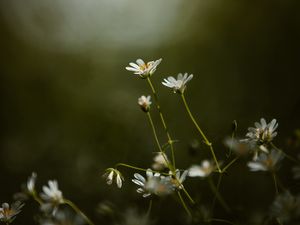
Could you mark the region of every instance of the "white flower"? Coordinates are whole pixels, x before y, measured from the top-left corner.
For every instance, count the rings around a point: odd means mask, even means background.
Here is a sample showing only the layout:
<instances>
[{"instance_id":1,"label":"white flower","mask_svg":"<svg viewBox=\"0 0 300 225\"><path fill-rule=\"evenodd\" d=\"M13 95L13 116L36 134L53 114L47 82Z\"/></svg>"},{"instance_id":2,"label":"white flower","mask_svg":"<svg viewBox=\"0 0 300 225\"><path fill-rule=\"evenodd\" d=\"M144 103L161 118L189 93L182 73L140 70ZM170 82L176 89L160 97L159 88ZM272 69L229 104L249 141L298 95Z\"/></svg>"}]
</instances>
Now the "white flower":
<instances>
[{"instance_id":1,"label":"white flower","mask_svg":"<svg viewBox=\"0 0 300 225\"><path fill-rule=\"evenodd\" d=\"M283 159L283 155L278 151L274 149L273 148L269 154L263 153L261 153L258 157L256 161L252 161L247 164L251 172L252 171L271 171L275 170L277 165L279 161Z\"/></svg>"},{"instance_id":2,"label":"white flower","mask_svg":"<svg viewBox=\"0 0 300 225\"><path fill-rule=\"evenodd\" d=\"M28 178L27 183L27 189L30 194L34 194L35 192L35 184L37 176L37 175L34 171L31 176Z\"/></svg>"},{"instance_id":3,"label":"white flower","mask_svg":"<svg viewBox=\"0 0 300 225\"><path fill-rule=\"evenodd\" d=\"M168 159L166 154L161 152L158 152L154 158L154 163L152 164L152 168L155 170L162 170L166 168L167 168L168 164Z\"/></svg>"},{"instance_id":4,"label":"white flower","mask_svg":"<svg viewBox=\"0 0 300 225\"><path fill-rule=\"evenodd\" d=\"M126 70L134 72L134 74L138 75L142 78L146 78L152 75L156 70L157 66L161 63L162 59L159 59L155 61L151 61L147 63L145 63L142 59L138 59L137 58L136 63L131 62L130 64L129 62L130 67L126 67Z\"/></svg>"},{"instance_id":5,"label":"white flower","mask_svg":"<svg viewBox=\"0 0 300 225\"><path fill-rule=\"evenodd\" d=\"M48 183L49 187L44 185L42 188L43 188L43 193L41 193L41 198L47 202L50 202L56 204L60 204L64 202L62 193L58 188L58 184L56 180L49 180Z\"/></svg>"},{"instance_id":6,"label":"white flower","mask_svg":"<svg viewBox=\"0 0 300 225\"><path fill-rule=\"evenodd\" d=\"M139 98L138 99L138 103L143 111L146 112L148 112L150 109L150 105L153 103L149 100L151 100L151 96L150 95L146 97L147 96L142 95L144 96L142 96Z\"/></svg>"},{"instance_id":7,"label":"white flower","mask_svg":"<svg viewBox=\"0 0 300 225\"><path fill-rule=\"evenodd\" d=\"M173 89L174 93L183 93L186 87L186 83L190 81L193 77L193 74L188 75L188 73L185 73L184 75L181 73L180 72L177 76L177 81L174 77L170 76L162 82L162 84L168 87Z\"/></svg>"},{"instance_id":8,"label":"white flower","mask_svg":"<svg viewBox=\"0 0 300 225\"><path fill-rule=\"evenodd\" d=\"M153 173L151 169L148 169L146 172L147 178L145 178L141 175L137 173L134 174L135 179L132 179L132 183L133 182L141 187L137 189L137 192L143 194L142 197L147 197L151 195L151 194L155 194L159 196L170 194L174 191L174 187L169 177L165 177L160 175L160 173Z\"/></svg>"},{"instance_id":9,"label":"white flower","mask_svg":"<svg viewBox=\"0 0 300 225\"><path fill-rule=\"evenodd\" d=\"M247 138L242 141L254 142L259 145L262 145L271 142L273 139L277 134L278 133L274 131L277 129L278 125L278 124L276 121L276 119L274 119L268 124L267 124L265 119L263 118L262 117L259 124L259 122L255 122L255 127L252 127L248 128L248 132L246 135Z\"/></svg>"},{"instance_id":10,"label":"white flower","mask_svg":"<svg viewBox=\"0 0 300 225\"><path fill-rule=\"evenodd\" d=\"M124 179L121 173L116 169L112 168L108 168L103 176L105 179L106 177L106 181L108 185L111 185L113 183L114 179L116 183L118 188L121 188L122 186L122 182L123 184Z\"/></svg>"},{"instance_id":11,"label":"white flower","mask_svg":"<svg viewBox=\"0 0 300 225\"><path fill-rule=\"evenodd\" d=\"M300 196L294 196L288 191L287 191L276 197L276 198L271 206L271 216L280 220L282 224L290 224L290 222L294 222L299 221L300 217ZM299 224L297 223L296 223L294 224Z\"/></svg>"},{"instance_id":12,"label":"white flower","mask_svg":"<svg viewBox=\"0 0 300 225\"><path fill-rule=\"evenodd\" d=\"M248 142L243 142L238 140L235 138L234 138L229 137L225 139L224 144L229 148L234 151L237 155L242 155L240 156L247 155L255 146L251 145L253 144Z\"/></svg>"},{"instance_id":13,"label":"white flower","mask_svg":"<svg viewBox=\"0 0 300 225\"><path fill-rule=\"evenodd\" d=\"M1 208L0 209L0 221L4 222L8 224L12 222L15 219L16 215L20 213L21 212L21 208L25 205L18 201L11 204L11 208L8 203L3 203Z\"/></svg>"},{"instance_id":14,"label":"white flower","mask_svg":"<svg viewBox=\"0 0 300 225\"><path fill-rule=\"evenodd\" d=\"M206 177L210 175L216 168L215 164L212 162L208 160L203 160L200 166L198 165L194 165L189 168L188 176L193 177Z\"/></svg>"},{"instance_id":15,"label":"white flower","mask_svg":"<svg viewBox=\"0 0 300 225\"><path fill-rule=\"evenodd\" d=\"M184 188L183 187L183 184L181 184L185 181L186 177L187 176L189 171L187 170L185 170L181 175L180 170L176 169L175 174L176 177L174 179L172 176L172 171L169 171L170 177L173 184L175 188L180 189Z\"/></svg>"}]
</instances>

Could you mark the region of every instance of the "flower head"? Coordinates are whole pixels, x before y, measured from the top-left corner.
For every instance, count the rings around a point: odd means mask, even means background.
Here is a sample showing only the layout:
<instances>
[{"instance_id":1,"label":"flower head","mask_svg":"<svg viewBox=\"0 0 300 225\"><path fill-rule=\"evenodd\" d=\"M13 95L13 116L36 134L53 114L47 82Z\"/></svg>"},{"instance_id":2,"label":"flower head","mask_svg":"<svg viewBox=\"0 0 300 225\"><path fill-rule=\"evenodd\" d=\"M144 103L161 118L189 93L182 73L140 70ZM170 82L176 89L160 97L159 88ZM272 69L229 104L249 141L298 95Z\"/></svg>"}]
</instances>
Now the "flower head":
<instances>
[{"instance_id":1,"label":"flower head","mask_svg":"<svg viewBox=\"0 0 300 225\"><path fill-rule=\"evenodd\" d=\"M200 166L198 165L194 165L189 168L188 176L193 177L206 177L210 175L216 168L216 165L211 161L207 160L203 160Z\"/></svg>"},{"instance_id":2,"label":"flower head","mask_svg":"<svg viewBox=\"0 0 300 225\"><path fill-rule=\"evenodd\" d=\"M274 131L277 129L278 125L278 124L276 121L276 119L274 119L269 123L267 124L265 119L263 118L262 117L259 124L259 122L255 122L255 127L252 127L248 128L248 132L246 135L247 138L242 141L253 142L260 146L261 145L265 144L270 143L277 134L278 133Z\"/></svg>"},{"instance_id":3,"label":"flower head","mask_svg":"<svg viewBox=\"0 0 300 225\"><path fill-rule=\"evenodd\" d=\"M147 177L145 178L141 175L137 173L134 174L135 179L132 179L132 183L133 182L139 186L141 187L137 189L137 192L143 194L143 197L147 197L151 195L151 194L155 194L159 196L167 195L172 193L174 191L174 187L169 177L165 177L160 175L160 173L153 173L151 169L148 169L146 172Z\"/></svg>"},{"instance_id":4,"label":"flower head","mask_svg":"<svg viewBox=\"0 0 300 225\"><path fill-rule=\"evenodd\" d=\"M150 109L150 105L153 103L150 101L151 97L150 95L146 97L147 96L142 95L144 96L142 96L139 98L138 99L138 103L143 111L146 112L148 112Z\"/></svg>"},{"instance_id":5,"label":"flower head","mask_svg":"<svg viewBox=\"0 0 300 225\"><path fill-rule=\"evenodd\" d=\"M283 159L283 155L278 151L274 149L273 148L269 154L265 153L260 153L256 161L252 161L247 164L251 172L252 171L273 171L277 168L279 161L281 161Z\"/></svg>"},{"instance_id":6,"label":"flower head","mask_svg":"<svg viewBox=\"0 0 300 225\"><path fill-rule=\"evenodd\" d=\"M34 194L35 192L35 184L37 176L37 175L34 171L31 176L28 178L27 183L27 190L30 194Z\"/></svg>"},{"instance_id":7,"label":"flower head","mask_svg":"<svg viewBox=\"0 0 300 225\"><path fill-rule=\"evenodd\" d=\"M190 81L193 77L193 74L188 75L188 73L185 73L184 75L181 73L180 72L177 76L177 81L174 77L170 76L167 79L166 77L162 83L165 86L173 89L174 93L183 93L186 87L186 83Z\"/></svg>"},{"instance_id":8,"label":"flower head","mask_svg":"<svg viewBox=\"0 0 300 225\"><path fill-rule=\"evenodd\" d=\"M175 173L175 177L173 177L172 172L173 171L169 171L170 176L171 180L171 181L176 189L183 189L183 184L181 184L185 181L186 177L187 176L189 171L187 170L185 170L181 175L180 170L176 169Z\"/></svg>"},{"instance_id":9,"label":"flower head","mask_svg":"<svg viewBox=\"0 0 300 225\"><path fill-rule=\"evenodd\" d=\"M166 154L161 152L160 152L156 153L156 154L154 158L154 163L152 164L152 168L155 170L162 170L166 168L167 168L168 164L168 158Z\"/></svg>"},{"instance_id":10,"label":"flower head","mask_svg":"<svg viewBox=\"0 0 300 225\"><path fill-rule=\"evenodd\" d=\"M123 184L124 179L121 173L116 169L112 168L108 168L103 176L105 179L106 177L106 181L108 185L111 185L115 179L115 183L116 183L118 188L121 188L122 186L122 182Z\"/></svg>"},{"instance_id":11,"label":"flower head","mask_svg":"<svg viewBox=\"0 0 300 225\"><path fill-rule=\"evenodd\" d=\"M41 193L41 198L47 202L50 202L58 204L63 203L63 197L62 193L58 188L58 184L56 180L49 180L48 183L49 187L45 185L43 187L43 193Z\"/></svg>"},{"instance_id":12,"label":"flower head","mask_svg":"<svg viewBox=\"0 0 300 225\"><path fill-rule=\"evenodd\" d=\"M300 196L294 196L288 191L285 192L277 196L272 205L270 210L271 212L271 216L275 218L278 218L281 222L285 224L294 221L294 222L299 221L300 217Z\"/></svg>"},{"instance_id":13,"label":"flower head","mask_svg":"<svg viewBox=\"0 0 300 225\"><path fill-rule=\"evenodd\" d=\"M160 59L146 63L141 59L137 59L135 64L132 62L128 64L131 66L126 67L126 70L134 72L134 74L138 75L142 78L146 78L153 75L153 74L156 70L157 66L161 63L162 59Z\"/></svg>"},{"instance_id":14,"label":"flower head","mask_svg":"<svg viewBox=\"0 0 300 225\"><path fill-rule=\"evenodd\" d=\"M25 205L18 201L11 204L11 208L10 205L7 203L3 203L1 208L0 209L0 221L7 223L10 223L15 219L16 215L20 213L21 212L21 208Z\"/></svg>"}]
</instances>

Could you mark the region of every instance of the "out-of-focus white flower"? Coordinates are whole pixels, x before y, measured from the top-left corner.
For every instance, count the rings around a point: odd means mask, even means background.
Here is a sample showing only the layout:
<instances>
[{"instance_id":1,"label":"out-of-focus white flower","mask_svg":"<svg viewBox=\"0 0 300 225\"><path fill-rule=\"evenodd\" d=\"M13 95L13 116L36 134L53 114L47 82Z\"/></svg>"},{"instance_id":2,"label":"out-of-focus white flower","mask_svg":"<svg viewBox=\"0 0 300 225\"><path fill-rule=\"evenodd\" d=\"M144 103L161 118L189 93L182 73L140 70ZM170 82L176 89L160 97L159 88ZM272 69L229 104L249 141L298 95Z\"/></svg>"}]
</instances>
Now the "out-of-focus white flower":
<instances>
[{"instance_id":1,"label":"out-of-focus white flower","mask_svg":"<svg viewBox=\"0 0 300 225\"><path fill-rule=\"evenodd\" d=\"M110 185L115 181L115 184L116 182L118 188L121 188L122 186L122 182L123 184L124 179L122 175L119 170L112 168L108 168L103 176L105 179L106 177L107 184Z\"/></svg>"},{"instance_id":2,"label":"out-of-focus white flower","mask_svg":"<svg viewBox=\"0 0 300 225\"><path fill-rule=\"evenodd\" d=\"M146 112L148 112L150 109L150 105L153 103L149 100L151 100L151 96L150 95L146 97L147 96L142 95L139 99L138 97L138 103L143 111Z\"/></svg>"},{"instance_id":3,"label":"out-of-focus white flower","mask_svg":"<svg viewBox=\"0 0 300 225\"><path fill-rule=\"evenodd\" d=\"M176 177L174 179L173 176L172 171L169 171L170 177L173 184L176 189L182 189L183 187L183 182L185 181L186 177L187 176L189 171L187 170L183 171L182 175L180 172L180 170L176 169L175 174Z\"/></svg>"},{"instance_id":4,"label":"out-of-focus white flower","mask_svg":"<svg viewBox=\"0 0 300 225\"><path fill-rule=\"evenodd\" d=\"M277 134L278 133L274 131L277 129L278 125L278 124L276 121L276 119L274 119L269 123L267 124L265 119L263 118L262 117L259 124L259 122L255 122L255 127L252 127L248 128L248 132L246 135L247 138L242 141L250 142L254 142L258 145L260 146L261 145L266 144L272 141L273 139Z\"/></svg>"},{"instance_id":5,"label":"out-of-focus white flower","mask_svg":"<svg viewBox=\"0 0 300 225\"><path fill-rule=\"evenodd\" d=\"M160 173L153 173L151 169L148 169L146 172L147 178L145 178L141 175L137 173L134 174L135 179L132 179L132 183L133 182L141 187L137 189L137 192L143 194L142 197L147 197L151 195L151 194L155 194L159 196L162 196L170 194L174 191L174 187L172 183L170 178L168 177L161 176Z\"/></svg>"},{"instance_id":6,"label":"out-of-focus white flower","mask_svg":"<svg viewBox=\"0 0 300 225\"><path fill-rule=\"evenodd\" d=\"M50 202L63 203L63 197L62 193L58 188L58 184L56 180L49 180L48 183L49 187L45 185L43 187L43 193L41 193L41 196L45 201Z\"/></svg>"},{"instance_id":7,"label":"out-of-focus white flower","mask_svg":"<svg viewBox=\"0 0 300 225\"><path fill-rule=\"evenodd\" d=\"M173 78L175 77L169 76L167 79L166 77L162 83L165 86L173 89L174 93L183 93L186 87L186 83L190 81L193 77L193 74L188 75L188 73L185 73L184 75L181 73L180 72L177 76L177 79Z\"/></svg>"},{"instance_id":8,"label":"out-of-focus white flower","mask_svg":"<svg viewBox=\"0 0 300 225\"><path fill-rule=\"evenodd\" d=\"M216 165L211 161L207 160L203 160L200 166L198 165L194 165L189 168L188 176L193 177L206 177L210 175L216 169Z\"/></svg>"},{"instance_id":9,"label":"out-of-focus white flower","mask_svg":"<svg viewBox=\"0 0 300 225\"><path fill-rule=\"evenodd\" d=\"M283 193L279 195L278 195L271 206L270 210L271 216L280 220L282 224L286 224L287 223L300 221L300 196L294 196L288 191L287 191ZM299 223L294 223L297 224Z\"/></svg>"},{"instance_id":10,"label":"out-of-focus white flower","mask_svg":"<svg viewBox=\"0 0 300 225\"><path fill-rule=\"evenodd\" d=\"M37 176L37 175L34 171L31 176L28 178L27 183L27 189L30 194L34 194L35 192L35 184Z\"/></svg>"},{"instance_id":11,"label":"out-of-focus white flower","mask_svg":"<svg viewBox=\"0 0 300 225\"><path fill-rule=\"evenodd\" d=\"M156 153L156 154L154 158L154 163L152 164L152 168L155 170L162 170L166 168L167 168L168 164L168 158L166 154L161 152L160 152Z\"/></svg>"},{"instance_id":12,"label":"out-of-focus white flower","mask_svg":"<svg viewBox=\"0 0 300 225\"><path fill-rule=\"evenodd\" d=\"M11 223L15 218L17 214L19 214L21 212L21 208L25 205L18 201L13 203L12 202L11 206L7 203L3 203L1 208L0 209L0 221L1 221L7 224Z\"/></svg>"},{"instance_id":13,"label":"out-of-focus white flower","mask_svg":"<svg viewBox=\"0 0 300 225\"><path fill-rule=\"evenodd\" d=\"M132 62L128 64L131 66L127 67L126 66L126 70L134 72L134 74L138 75L142 78L146 78L153 75L153 74L156 70L158 65L161 63L162 59L160 59L146 63L141 59L137 59L135 64Z\"/></svg>"},{"instance_id":14,"label":"out-of-focus white flower","mask_svg":"<svg viewBox=\"0 0 300 225\"><path fill-rule=\"evenodd\" d=\"M242 142L235 138L234 138L229 137L224 140L225 147L226 145L229 148L238 155L243 156L248 154L255 146L254 146L250 143L246 142Z\"/></svg>"},{"instance_id":15,"label":"out-of-focus white flower","mask_svg":"<svg viewBox=\"0 0 300 225\"><path fill-rule=\"evenodd\" d=\"M260 153L260 154L256 160L257 161L252 161L247 164L251 172L252 171L273 171L277 168L279 161L281 161L283 159L283 155L278 151L274 149L273 148L269 154L264 153Z\"/></svg>"}]
</instances>

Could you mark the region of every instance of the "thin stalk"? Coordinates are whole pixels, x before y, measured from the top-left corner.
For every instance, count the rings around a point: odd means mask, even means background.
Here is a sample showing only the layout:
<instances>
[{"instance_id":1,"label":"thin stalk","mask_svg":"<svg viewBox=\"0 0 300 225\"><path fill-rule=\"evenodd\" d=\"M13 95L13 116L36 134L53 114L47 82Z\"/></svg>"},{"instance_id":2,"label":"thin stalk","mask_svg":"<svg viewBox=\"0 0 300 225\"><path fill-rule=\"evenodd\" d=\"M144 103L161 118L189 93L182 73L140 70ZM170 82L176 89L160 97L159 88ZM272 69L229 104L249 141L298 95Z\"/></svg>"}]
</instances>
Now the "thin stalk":
<instances>
[{"instance_id":1,"label":"thin stalk","mask_svg":"<svg viewBox=\"0 0 300 225\"><path fill-rule=\"evenodd\" d=\"M81 215L84 220L90 225L94 225L94 224L81 210L72 202L70 200L64 199L64 203L70 206L77 214Z\"/></svg>"},{"instance_id":2,"label":"thin stalk","mask_svg":"<svg viewBox=\"0 0 300 225\"><path fill-rule=\"evenodd\" d=\"M149 202L149 206L147 211L146 216L149 217L151 212L153 202L152 198Z\"/></svg>"},{"instance_id":3,"label":"thin stalk","mask_svg":"<svg viewBox=\"0 0 300 225\"><path fill-rule=\"evenodd\" d=\"M180 200L182 204L182 205L189 216L192 217L192 215L189 209L183 199L180 192L179 191L177 192Z\"/></svg>"},{"instance_id":4,"label":"thin stalk","mask_svg":"<svg viewBox=\"0 0 300 225\"><path fill-rule=\"evenodd\" d=\"M223 168L221 173L223 173L232 165L239 159L239 156L238 156L235 158L230 162Z\"/></svg>"},{"instance_id":5,"label":"thin stalk","mask_svg":"<svg viewBox=\"0 0 300 225\"><path fill-rule=\"evenodd\" d=\"M182 92L181 96L185 107L190 117L196 128L200 134L203 139L205 143L210 149L211 153L216 164L217 168L220 173L222 172L221 170L217 159L213 148L212 145L212 143L208 140L206 136L196 121L189 107L185 98L184 94Z\"/></svg>"},{"instance_id":6,"label":"thin stalk","mask_svg":"<svg viewBox=\"0 0 300 225\"><path fill-rule=\"evenodd\" d=\"M37 202L39 202L37 203L41 205L44 203L42 201L38 196L35 191L32 193L32 194L33 199Z\"/></svg>"},{"instance_id":7,"label":"thin stalk","mask_svg":"<svg viewBox=\"0 0 300 225\"><path fill-rule=\"evenodd\" d=\"M215 196L219 201L223 208L228 212L230 212L231 211L229 207L218 191L218 190L215 185L211 177L208 177L208 179L210 187L215 195Z\"/></svg>"},{"instance_id":8,"label":"thin stalk","mask_svg":"<svg viewBox=\"0 0 300 225\"><path fill-rule=\"evenodd\" d=\"M218 179L218 181L216 189L219 194L219 191L223 175L223 173L220 173ZM215 195L213 200L212 207L211 211L215 210L214 209L217 197L217 195Z\"/></svg>"},{"instance_id":9,"label":"thin stalk","mask_svg":"<svg viewBox=\"0 0 300 225\"><path fill-rule=\"evenodd\" d=\"M116 169L117 167L121 166L137 170L146 172L148 170L143 168L138 167L123 163L117 163L115 166ZM169 176L171 174L165 173L160 172L158 171L153 171L152 169L153 172L162 174L163 175Z\"/></svg>"},{"instance_id":10,"label":"thin stalk","mask_svg":"<svg viewBox=\"0 0 300 225\"><path fill-rule=\"evenodd\" d=\"M191 196L189 194L183 185L182 184L182 189L183 191L186 195L192 204L195 204L195 202Z\"/></svg>"},{"instance_id":11,"label":"thin stalk","mask_svg":"<svg viewBox=\"0 0 300 225\"><path fill-rule=\"evenodd\" d=\"M272 175L274 183L276 194L277 196L279 193L278 185L275 172L272 172Z\"/></svg>"},{"instance_id":12,"label":"thin stalk","mask_svg":"<svg viewBox=\"0 0 300 225\"><path fill-rule=\"evenodd\" d=\"M168 129L167 124L166 124L164 116L161 110L161 107L159 103L158 96L154 87L151 81L150 77L147 77L147 80L149 85L151 89L156 103L157 109L159 113L161 122L162 122L163 127L166 133L168 140L168 142L170 146L172 158L172 163L175 170L176 167L175 156L173 144L173 140L170 135Z\"/></svg>"},{"instance_id":13,"label":"thin stalk","mask_svg":"<svg viewBox=\"0 0 300 225\"><path fill-rule=\"evenodd\" d=\"M271 143L270 143L272 147L280 152L287 158L291 161L292 161L297 164L300 164L300 162L299 161L295 159L291 156L286 153L281 149L276 146L275 147L275 143L274 145L272 141Z\"/></svg>"}]
</instances>

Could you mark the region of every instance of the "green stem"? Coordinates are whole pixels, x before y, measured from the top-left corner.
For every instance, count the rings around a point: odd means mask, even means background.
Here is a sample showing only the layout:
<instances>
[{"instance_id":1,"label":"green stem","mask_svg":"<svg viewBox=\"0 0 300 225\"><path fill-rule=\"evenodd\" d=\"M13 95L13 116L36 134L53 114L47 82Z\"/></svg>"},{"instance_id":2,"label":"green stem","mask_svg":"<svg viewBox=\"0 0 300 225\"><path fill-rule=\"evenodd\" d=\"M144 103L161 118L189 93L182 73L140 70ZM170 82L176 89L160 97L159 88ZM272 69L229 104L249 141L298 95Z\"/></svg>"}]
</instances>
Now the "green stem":
<instances>
[{"instance_id":1,"label":"green stem","mask_svg":"<svg viewBox=\"0 0 300 225\"><path fill-rule=\"evenodd\" d=\"M219 191L223 175L223 173L220 173L219 176L217 185L216 189L219 194ZM212 206L212 210L211 211L213 212L215 205L217 197L217 195L215 195L213 201Z\"/></svg>"},{"instance_id":2,"label":"green stem","mask_svg":"<svg viewBox=\"0 0 300 225\"><path fill-rule=\"evenodd\" d=\"M286 153L281 149L274 145L272 141L271 143L270 143L273 148L280 152L287 158L291 161L292 161L297 164L300 164L300 162L295 159L291 156Z\"/></svg>"},{"instance_id":3,"label":"green stem","mask_svg":"<svg viewBox=\"0 0 300 225\"><path fill-rule=\"evenodd\" d=\"M279 193L278 185L275 172L272 172L272 175L274 183L276 194L277 196Z\"/></svg>"},{"instance_id":4,"label":"green stem","mask_svg":"<svg viewBox=\"0 0 300 225\"><path fill-rule=\"evenodd\" d=\"M189 216L192 217L192 215L189 209L183 199L180 192L179 191L177 192L180 200L182 204L182 205Z\"/></svg>"},{"instance_id":5,"label":"green stem","mask_svg":"<svg viewBox=\"0 0 300 225\"><path fill-rule=\"evenodd\" d=\"M218 191L218 190L215 185L211 177L208 177L209 184L212 190L215 195L215 196L219 201L223 208L228 212L230 212L231 211L229 207Z\"/></svg>"},{"instance_id":6,"label":"green stem","mask_svg":"<svg viewBox=\"0 0 300 225\"><path fill-rule=\"evenodd\" d=\"M166 133L168 140L168 142L170 146L172 157L172 163L174 168L176 168L175 160L175 156L173 144L173 140L170 135L168 129L168 128L163 115L161 109L158 98L158 96L154 87L151 81L150 77L147 77L147 80L149 85L151 89L156 103L157 109L159 113L161 121L163 125L163 127Z\"/></svg>"},{"instance_id":7,"label":"green stem","mask_svg":"<svg viewBox=\"0 0 300 225\"><path fill-rule=\"evenodd\" d=\"M80 210L72 201L65 199L64 198L64 203L70 206L77 214L81 215L84 220L90 225L94 225L94 223Z\"/></svg>"},{"instance_id":8,"label":"green stem","mask_svg":"<svg viewBox=\"0 0 300 225\"><path fill-rule=\"evenodd\" d=\"M41 205L43 204L43 202L37 195L35 191L32 193L32 195L33 199Z\"/></svg>"},{"instance_id":9,"label":"green stem","mask_svg":"<svg viewBox=\"0 0 300 225\"><path fill-rule=\"evenodd\" d=\"M182 189L185 194L188 198L192 204L195 204L195 202L188 192L187 191L183 185L182 184Z\"/></svg>"},{"instance_id":10,"label":"green stem","mask_svg":"<svg viewBox=\"0 0 300 225\"><path fill-rule=\"evenodd\" d=\"M223 168L221 173L223 173L232 165L239 159L239 156L238 156L235 158L230 162Z\"/></svg>"},{"instance_id":11,"label":"green stem","mask_svg":"<svg viewBox=\"0 0 300 225\"><path fill-rule=\"evenodd\" d=\"M152 198L149 202L149 205L146 215L148 218L150 215L150 214L152 207L153 201Z\"/></svg>"},{"instance_id":12,"label":"green stem","mask_svg":"<svg viewBox=\"0 0 300 225\"><path fill-rule=\"evenodd\" d=\"M196 128L204 140L204 141L207 146L209 146L211 153L216 164L217 168L220 173L222 172L221 170L217 159L211 142L209 142L209 141L200 127L196 121L189 107L185 98L184 94L182 92L181 96L185 107L190 117Z\"/></svg>"},{"instance_id":13,"label":"green stem","mask_svg":"<svg viewBox=\"0 0 300 225\"><path fill-rule=\"evenodd\" d=\"M117 163L115 166L116 170L117 168L117 167L121 166L137 170L146 172L148 170L143 168L138 167L123 163ZM164 173L157 171L153 171L152 169L152 172L157 173L159 173L163 175L169 176L171 174L165 173Z\"/></svg>"}]
</instances>

